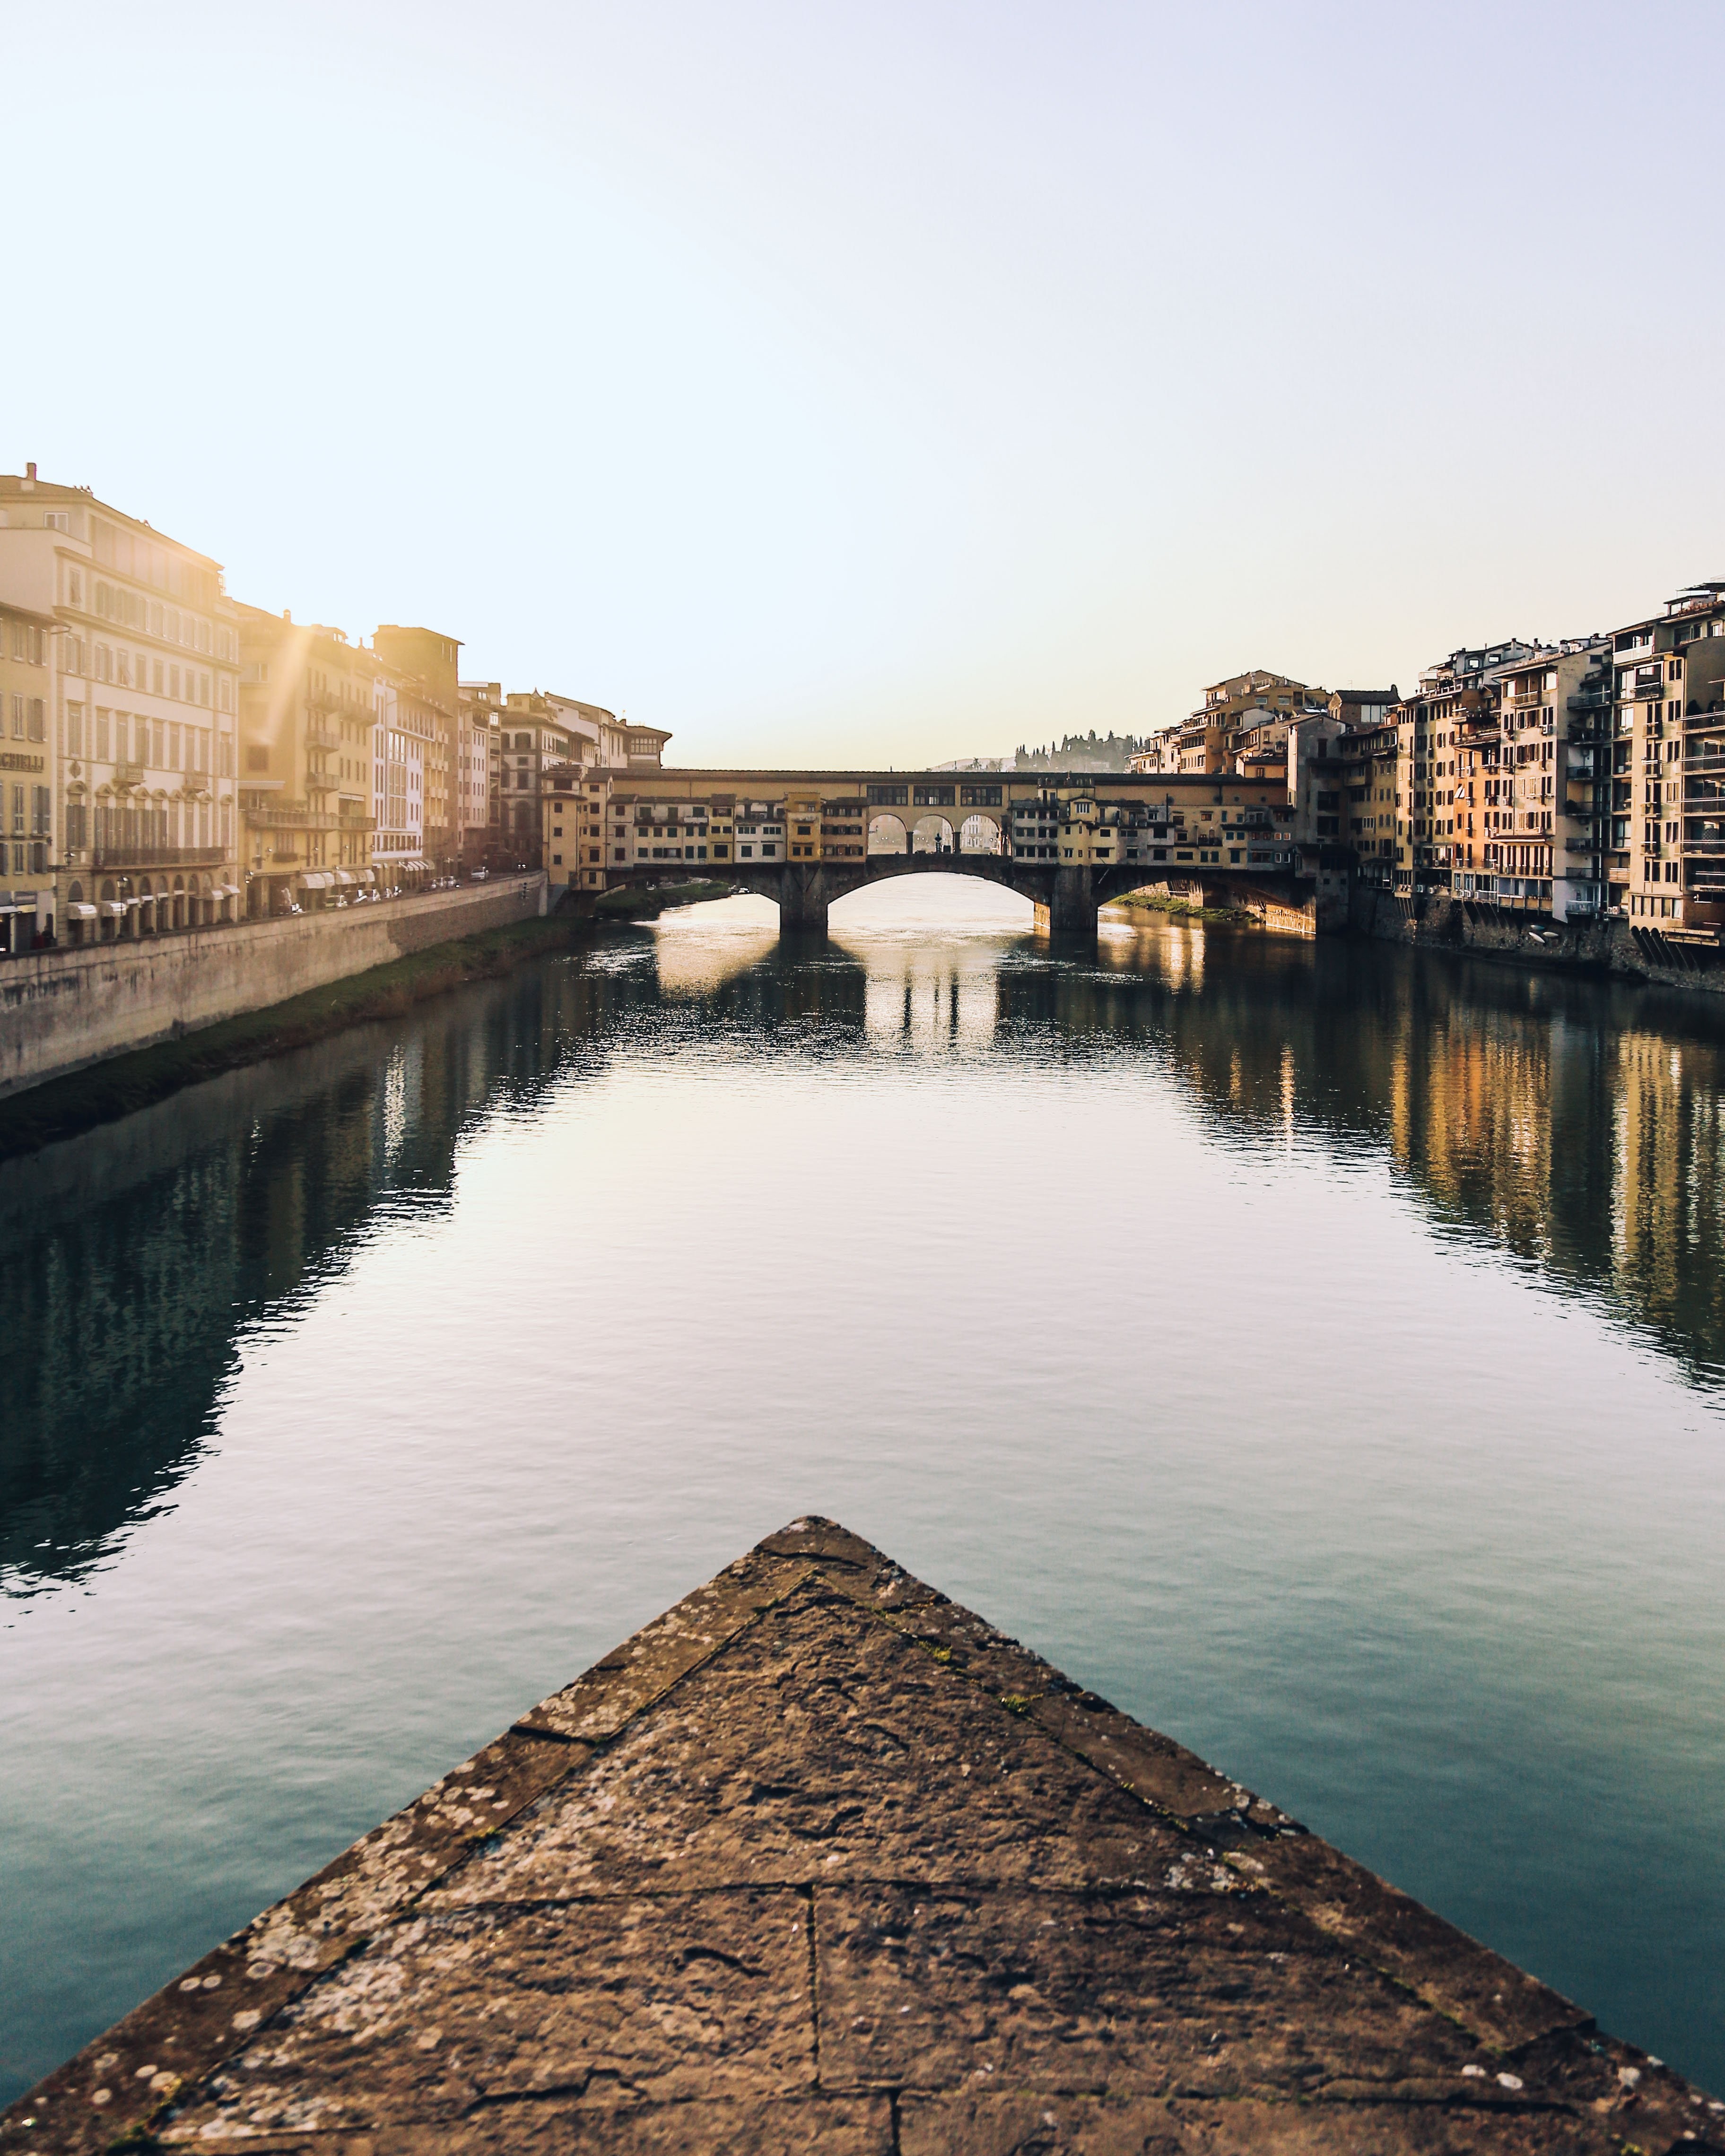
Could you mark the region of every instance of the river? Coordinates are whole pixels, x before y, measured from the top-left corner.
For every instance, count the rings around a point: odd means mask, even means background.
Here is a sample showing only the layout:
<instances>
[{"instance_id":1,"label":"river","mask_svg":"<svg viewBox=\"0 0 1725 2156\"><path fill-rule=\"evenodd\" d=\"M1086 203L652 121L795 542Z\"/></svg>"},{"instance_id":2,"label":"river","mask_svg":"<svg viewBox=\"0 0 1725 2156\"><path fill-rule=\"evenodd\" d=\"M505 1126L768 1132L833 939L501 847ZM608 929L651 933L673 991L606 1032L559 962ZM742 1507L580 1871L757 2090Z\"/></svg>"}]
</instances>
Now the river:
<instances>
[{"instance_id":1,"label":"river","mask_svg":"<svg viewBox=\"0 0 1725 2156\"><path fill-rule=\"evenodd\" d=\"M1683 2071L1725 2092L1725 1178L1721 1116L1725 1016L1668 997L1382 947L1111 920L1092 959L1037 944L1007 894L929 876L847 901L827 942L781 948L765 901L741 900L627 929L415 1013L216 1081L0 1172L8 1317L0 1431L0 2099L10 2096L655 1612L798 1512L831 1513L1129 1711L1180 1738Z\"/></svg>"}]
</instances>

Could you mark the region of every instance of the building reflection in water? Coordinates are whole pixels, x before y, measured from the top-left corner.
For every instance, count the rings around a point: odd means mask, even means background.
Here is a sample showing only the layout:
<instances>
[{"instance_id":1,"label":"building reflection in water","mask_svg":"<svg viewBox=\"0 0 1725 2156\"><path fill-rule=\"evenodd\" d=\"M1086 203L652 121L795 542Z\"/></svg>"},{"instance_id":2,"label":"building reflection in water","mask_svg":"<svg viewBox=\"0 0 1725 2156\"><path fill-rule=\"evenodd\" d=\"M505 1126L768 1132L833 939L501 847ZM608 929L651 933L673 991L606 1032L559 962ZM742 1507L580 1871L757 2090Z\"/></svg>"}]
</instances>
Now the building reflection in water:
<instances>
[{"instance_id":1,"label":"building reflection in water","mask_svg":"<svg viewBox=\"0 0 1725 2156\"><path fill-rule=\"evenodd\" d=\"M548 1088L604 1071L619 1047L665 1032L724 1039L750 1053L861 1061L905 1055L1065 1061L1148 1057L1238 1145L1324 1144L1389 1157L1444 1235L1484 1238L1632 1322L1699 1382L1717 1383L1725 1356L1725 1175L1720 1122L1725 1014L1651 993L1350 942L1310 944L1165 922L1106 925L1096 957L1069 958L996 925L957 935L905 923L836 922L830 941L780 945L771 921L721 909L716 917L599 933L590 948L456 995L425 1011L221 1080L0 1172L10 1321L0 1433L0 1581L21 1594L85 1573L167 1500L209 1438L242 1331L282 1311L341 1264L379 1209L446 1207L462 1138L480 1117L532 1115Z\"/></svg>"}]
</instances>

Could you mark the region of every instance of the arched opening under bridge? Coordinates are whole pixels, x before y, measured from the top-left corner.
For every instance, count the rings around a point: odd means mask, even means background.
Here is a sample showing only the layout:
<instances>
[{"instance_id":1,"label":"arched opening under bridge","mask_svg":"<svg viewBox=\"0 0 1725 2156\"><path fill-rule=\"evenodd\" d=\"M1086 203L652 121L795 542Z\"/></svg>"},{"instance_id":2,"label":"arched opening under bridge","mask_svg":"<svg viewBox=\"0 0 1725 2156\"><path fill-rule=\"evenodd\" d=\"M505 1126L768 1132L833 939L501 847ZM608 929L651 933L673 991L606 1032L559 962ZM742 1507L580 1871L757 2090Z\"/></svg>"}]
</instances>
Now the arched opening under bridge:
<instances>
[{"instance_id":1,"label":"arched opening under bridge","mask_svg":"<svg viewBox=\"0 0 1725 2156\"><path fill-rule=\"evenodd\" d=\"M871 819L868 826L867 850L869 855L899 855L910 851L909 834L902 819L891 814L881 814Z\"/></svg>"},{"instance_id":2,"label":"arched opening under bridge","mask_svg":"<svg viewBox=\"0 0 1725 2156\"><path fill-rule=\"evenodd\" d=\"M927 928L932 933L1028 934L1034 927L1034 906L1031 899L1004 885L960 872L892 875L863 886L833 901L829 915L829 932L837 937L903 933Z\"/></svg>"},{"instance_id":3,"label":"arched opening under bridge","mask_svg":"<svg viewBox=\"0 0 1725 2156\"><path fill-rule=\"evenodd\" d=\"M951 853L957 850L952 824L944 816L929 813L918 819L911 833L911 851L916 854Z\"/></svg>"},{"instance_id":4,"label":"arched opening under bridge","mask_svg":"<svg viewBox=\"0 0 1725 2156\"><path fill-rule=\"evenodd\" d=\"M1004 850L1000 824L993 817L982 814L973 814L963 819L959 834L959 848L962 852L970 854L1000 855Z\"/></svg>"}]
</instances>

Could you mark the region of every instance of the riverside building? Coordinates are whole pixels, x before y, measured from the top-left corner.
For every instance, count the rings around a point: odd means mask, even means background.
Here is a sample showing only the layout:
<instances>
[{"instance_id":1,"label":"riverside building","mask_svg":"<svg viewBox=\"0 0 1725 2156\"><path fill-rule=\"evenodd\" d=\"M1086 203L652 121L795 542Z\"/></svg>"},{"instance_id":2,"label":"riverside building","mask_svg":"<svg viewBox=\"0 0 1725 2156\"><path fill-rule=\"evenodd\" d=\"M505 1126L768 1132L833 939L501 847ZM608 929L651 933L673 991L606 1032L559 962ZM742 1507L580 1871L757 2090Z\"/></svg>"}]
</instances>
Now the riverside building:
<instances>
[{"instance_id":1,"label":"riverside building","mask_svg":"<svg viewBox=\"0 0 1725 2156\"><path fill-rule=\"evenodd\" d=\"M208 926L234 917L239 893L235 783L239 660L236 610L223 590L220 564L80 488L39 480L33 464L20 476L0 476L0 603L7 608L5 740L0 745L1 910L9 948L20 948L22 914L32 916L29 939L110 940Z\"/></svg>"},{"instance_id":2,"label":"riverside building","mask_svg":"<svg viewBox=\"0 0 1725 2156\"><path fill-rule=\"evenodd\" d=\"M380 721L379 672L375 655L333 627L295 624L291 618L243 605L239 608L241 661L239 793L242 819L245 911L253 917L321 908L344 895L377 885L372 852L376 801L387 787L377 777L377 733Z\"/></svg>"},{"instance_id":3,"label":"riverside building","mask_svg":"<svg viewBox=\"0 0 1725 2156\"><path fill-rule=\"evenodd\" d=\"M439 875L451 874L463 859L464 811L470 803L463 793L464 753L470 753L463 738L462 696L459 678L459 640L429 628L380 624L373 634L372 648L419 720L423 720L423 855L429 868Z\"/></svg>"},{"instance_id":4,"label":"riverside building","mask_svg":"<svg viewBox=\"0 0 1725 2156\"><path fill-rule=\"evenodd\" d=\"M1604 853L1610 900L1635 925L1718 933L1725 925L1725 581L1694 584L1668 602L1663 613L1617 630L1611 640L1613 705L1609 806L1604 811Z\"/></svg>"}]
</instances>

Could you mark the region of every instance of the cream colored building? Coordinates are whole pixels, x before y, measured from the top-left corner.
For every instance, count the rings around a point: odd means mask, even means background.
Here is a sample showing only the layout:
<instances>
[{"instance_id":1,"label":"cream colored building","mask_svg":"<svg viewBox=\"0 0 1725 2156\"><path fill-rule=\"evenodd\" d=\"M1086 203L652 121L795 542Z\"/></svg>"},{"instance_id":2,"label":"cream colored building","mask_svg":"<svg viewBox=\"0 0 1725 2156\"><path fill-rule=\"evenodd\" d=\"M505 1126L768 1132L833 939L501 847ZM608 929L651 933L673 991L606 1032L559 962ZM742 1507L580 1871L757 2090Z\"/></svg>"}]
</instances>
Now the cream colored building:
<instances>
[{"instance_id":1,"label":"cream colored building","mask_svg":"<svg viewBox=\"0 0 1725 2156\"><path fill-rule=\"evenodd\" d=\"M1612 639L1613 715L1604 839L1609 899L1636 927L1697 931L1716 937L1725 927L1725 583L1704 582L1675 596L1662 613L1620 629Z\"/></svg>"},{"instance_id":2,"label":"cream colored building","mask_svg":"<svg viewBox=\"0 0 1725 2156\"><path fill-rule=\"evenodd\" d=\"M479 866L487 860L498 828L501 758L501 716L505 705L501 683L468 681L458 685L459 726L456 778L459 856L465 867Z\"/></svg>"},{"instance_id":3,"label":"cream colored building","mask_svg":"<svg viewBox=\"0 0 1725 2156\"><path fill-rule=\"evenodd\" d=\"M321 909L378 883L372 851L377 793L377 732L382 717L380 668L374 654L336 629L244 606L239 608L242 662L239 793L243 824L242 853L247 912L253 916Z\"/></svg>"},{"instance_id":4,"label":"cream colored building","mask_svg":"<svg viewBox=\"0 0 1725 2156\"><path fill-rule=\"evenodd\" d=\"M380 624L373 634L372 648L379 660L392 671L399 695L413 705L416 721L424 719L423 854L432 872L439 875L453 874L463 855L463 755L471 752L465 741L461 692L459 679L459 640L433 629Z\"/></svg>"},{"instance_id":5,"label":"cream colored building","mask_svg":"<svg viewBox=\"0 0 1725 2156\"><path fill-rule=\"evenodd\" d=\"M51 892L56 933L78 941L169 932L236 917L239 893L236 764L239 658L236 612L223 590L220 565L80 489L40 480L31 465L22 476L0 476L0 597L25 612L48 636L40 692L44 739L18 750L8 737L5 753L42 757L42 770L7 778L6 839L15 889L19 838L27 847L26 873ZM16 786L28 784L20 834ZM26 697L26 734L33 720L34 695Z\"/></svg>"}]
</instances>

